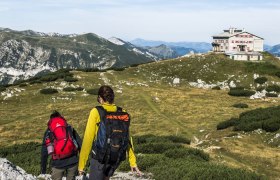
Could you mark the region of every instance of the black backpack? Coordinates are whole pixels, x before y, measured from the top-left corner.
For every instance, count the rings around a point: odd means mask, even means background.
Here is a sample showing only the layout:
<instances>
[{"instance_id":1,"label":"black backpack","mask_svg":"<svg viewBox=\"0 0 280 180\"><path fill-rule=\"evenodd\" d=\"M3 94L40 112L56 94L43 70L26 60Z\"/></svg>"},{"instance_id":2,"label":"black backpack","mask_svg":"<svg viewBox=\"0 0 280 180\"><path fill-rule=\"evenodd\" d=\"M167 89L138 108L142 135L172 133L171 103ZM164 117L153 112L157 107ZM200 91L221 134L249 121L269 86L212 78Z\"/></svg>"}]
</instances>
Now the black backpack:
<instances>
[{"instance_id":1,"label":"black backpack","mask_svg":"<svg viewBox=\"0 0 280 180\"><path fill-rule=\"evenodd\" d=\"M100 117L100 123L98 124L99 128L97 134L96 140L93 144L93 157L106 167L108 164L114 169L116 169L120 163L126 159L126 152L130 143L129 140L129 133L130 117L128 113L122 111L122 108L118 107L116 112L108 112L101 106L97 106L96 109L98 110Z\"/></svg>"}]
</instances>

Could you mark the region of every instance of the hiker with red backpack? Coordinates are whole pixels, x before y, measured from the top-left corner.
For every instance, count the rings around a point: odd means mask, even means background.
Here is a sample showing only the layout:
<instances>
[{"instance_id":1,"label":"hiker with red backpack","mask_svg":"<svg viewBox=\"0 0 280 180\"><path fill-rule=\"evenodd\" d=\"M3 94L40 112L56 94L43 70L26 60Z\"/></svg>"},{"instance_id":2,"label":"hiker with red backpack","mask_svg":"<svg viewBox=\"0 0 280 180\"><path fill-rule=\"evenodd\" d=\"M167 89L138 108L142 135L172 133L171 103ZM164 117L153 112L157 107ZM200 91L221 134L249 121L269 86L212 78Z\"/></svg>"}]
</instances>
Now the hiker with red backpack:
<instances>
[{"instance_id":1,"label":"hiker with red backpack","mask_svg":"<svg viewBox=\"0 0 280 180\"><path fill-rule=\"evenodd\" d=\"M77 173L78 157L78 153L80 150L81 144L81 140L78 134L66 121L63 116L61 116L59 112L55 111L51 115L48 124L48 128L44 134L42 147L41 152L41 174L46 174L46 171L48 155L52 156L51 166L52 168L51 176L53 180L61 180L66 172L66 180L74 180Z\"/></svg>"},{"instance_id":2,"label":"hiker with red backpack","mask_svg":"<svg viewBox=\"0 0 280 180\"><path fill-rule=\"evenodd\" d=\"M118 167L120 163L126 159L126 152L128 154L131 170L135 172L141 176L141 173L137 166L136 162L136 158L133 149L132 141L130 138L129 133L130 117L128 113L119 107L114 104L114 93L111 87L107 86L102 86L99 88L97 101L101 104L101 106L97 106L91 110L86 127L79 159L79 167L78 165L79 174L81 175L86 174L84 170L88 160L89 154L91 158L90 165L89 180L99 180L108 179L112 176L114 172Z\"/></svg>"}]
</instances>

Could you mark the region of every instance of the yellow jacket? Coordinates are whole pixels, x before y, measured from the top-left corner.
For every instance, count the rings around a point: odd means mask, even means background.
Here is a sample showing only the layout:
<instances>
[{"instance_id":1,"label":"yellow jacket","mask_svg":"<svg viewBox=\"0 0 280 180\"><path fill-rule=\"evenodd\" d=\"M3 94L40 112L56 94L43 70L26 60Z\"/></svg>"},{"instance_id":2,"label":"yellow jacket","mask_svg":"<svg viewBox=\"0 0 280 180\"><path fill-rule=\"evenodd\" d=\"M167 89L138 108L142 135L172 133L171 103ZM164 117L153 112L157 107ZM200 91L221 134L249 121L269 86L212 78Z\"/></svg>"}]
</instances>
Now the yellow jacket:
<instances>
[{"instance_id":1,"label":"yellow jacket","mask_svg":"<svg viewBox=\"0 0 280 180\"><path fill-rule=\"evenodd\" d=\"M90 113L87 123L85 131L82 145L79 158L79 163L78 170L80 171L84 171L84 169L88 160L89 154L91 153L93 142L95 141L98 130L98 125L97 125L100 121L100 117L97 109L95 108L93 108ZM128 150L128 154L130 165L131 167L135 167L137 166L136 162L136 158L131 146L129 146ZM114 104L103 103L102 105L105 110L109 112L116 112L117 110L117 106Z\"/></svg>"}]
</instances>

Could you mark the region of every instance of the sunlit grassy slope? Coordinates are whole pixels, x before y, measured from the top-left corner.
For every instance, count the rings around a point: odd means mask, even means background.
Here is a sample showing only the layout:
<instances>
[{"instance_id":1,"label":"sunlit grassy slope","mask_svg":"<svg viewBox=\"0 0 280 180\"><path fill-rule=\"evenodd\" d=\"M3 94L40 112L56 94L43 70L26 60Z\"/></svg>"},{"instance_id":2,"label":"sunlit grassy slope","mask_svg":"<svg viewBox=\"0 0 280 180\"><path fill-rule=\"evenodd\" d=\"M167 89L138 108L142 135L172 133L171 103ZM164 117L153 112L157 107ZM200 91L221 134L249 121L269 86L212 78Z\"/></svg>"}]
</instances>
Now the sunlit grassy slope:
<instances>
[{"instance_id":1,"label":"sunlit grassy slope","mask_svg":"<svg viewBox=\"0 0 280 180\"><path fill-rule=\"evenodd\" d=\"M230 129L216 131L217 124L232 117L236 117L242 112L262 107L280 105L279 98L270 98L255 100L243 97L233 97L228 95L226 90L199 89L190 87L188 83L200 79L206 82L229 81L233 80L243 86L250 87L250 83L254 86L253 74L259 74L265 76L271 81L279 81L274 73L278 71L278 62L271 60L275 65L264 63L254 64L232 61L222 56L209 56L205 58L189 58L164 61L131 67L123 71L89 72L71 71L79 80L71 85L81 86L87 89L97 88L106 83L114 88L116 95L116 104L126 109L132 116L131 135L143 135L147 134L162 135L178 135L190 138L192 141L191 146L203 149L210 154L211 160L221 164L247 169L267 176L272 179L280 178L280 162L279 144L271 142L278 132L270 133L256 131L247 133L241 132L234 132ZM40 142L46 127L51 111L55 109L61 112L65 117L77 130L82 137L90 110L97 105L96 96L90 95L83 91L71 92L65 92L60 89L70 84L58 79L56 82L28 85L24 87L13 86L5 90L14 92L12 97L0 96L0 146L4 147L14 144L26 142ZM45 87L51 87L59 89L59 93L52 95L43 95L38 92ZM246 109L238 109L231 106L237 103L245 103L250 106ZM174 78L180 78L180 84L174 85L172 83Z\"/></svg>"}]
</instances>

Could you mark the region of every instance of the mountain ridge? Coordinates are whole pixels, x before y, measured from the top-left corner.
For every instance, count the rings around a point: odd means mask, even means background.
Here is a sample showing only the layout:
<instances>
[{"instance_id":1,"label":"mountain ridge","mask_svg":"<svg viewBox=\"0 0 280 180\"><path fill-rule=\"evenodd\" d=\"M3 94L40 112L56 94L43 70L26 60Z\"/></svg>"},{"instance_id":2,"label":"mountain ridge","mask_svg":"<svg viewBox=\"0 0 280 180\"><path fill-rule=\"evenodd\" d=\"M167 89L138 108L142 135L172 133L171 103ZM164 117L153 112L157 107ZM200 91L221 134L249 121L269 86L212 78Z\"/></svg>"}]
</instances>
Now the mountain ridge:
<instances>
[{"instance_id":1,"label":"mountain ridge","mask_svg":"<svg viewBox=\"0 0 280 180\"><path fill-rule=\"evenodd\" d=\"M155 61L156 57L142 52L140 50L134 51L124 46L117 45L93 33L89 33L78 35L61 35L57 33L49 34L36 32L31 30L21 31L16 31L6 28L2 28L0 31L0 84L10 84L17 80L25 79L35 75L43 70L46 71L54 71L63 68L77 69L78 68L88 68L105 69L113 67L125 67L134 64L140 64Z\"/></svg>"}]
</instances>

